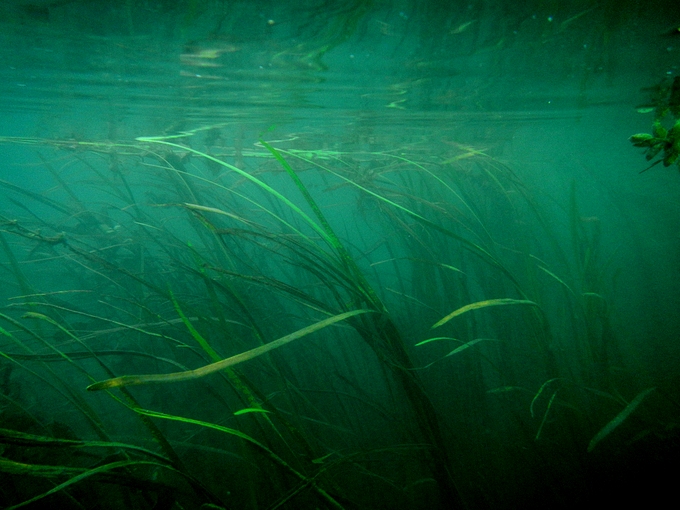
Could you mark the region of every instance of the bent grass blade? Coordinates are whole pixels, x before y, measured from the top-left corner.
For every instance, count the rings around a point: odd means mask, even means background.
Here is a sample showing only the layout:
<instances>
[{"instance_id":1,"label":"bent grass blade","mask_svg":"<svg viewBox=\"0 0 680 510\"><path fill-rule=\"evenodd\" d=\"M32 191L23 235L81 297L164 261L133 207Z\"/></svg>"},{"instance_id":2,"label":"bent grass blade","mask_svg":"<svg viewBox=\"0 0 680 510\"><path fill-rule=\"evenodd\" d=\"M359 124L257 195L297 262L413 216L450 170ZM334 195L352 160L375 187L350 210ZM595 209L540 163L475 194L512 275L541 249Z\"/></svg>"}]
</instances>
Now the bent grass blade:
<instances>
[{"instance_id":1,"label":"bent grass blade","mask_svg":"<svg viewBox=\"0 0 680 510\"><path fill-rule=\"evenodd\" d=\"M538 391L534 396L531 402L530 407L530 413L532 418L535 418L534 411L534 406L537 401L547 387L553 382L559 380L559 378L551 378L542 384Z\"/></svg>"},{"instance_id":2,"label":"bent grass blade","mask_svg":"<svg viewBox=\"0 0 680 510\"><path fill-rule=\"evenodd\" d=\"M452 319L469 311L494 306L517 305L521 305L540 306L536 303L529 300L521 300L509 298L502 298L498 299L493 299L480 301L466 305L455 310L433 325L430 329L434 329L443 325L450 321Z\"/></svg>"},{"instance_id":3,"label":"bent grass blade","mask_svg":"<svg viewBox=\"0 0 680 510\"><path fill-rule=\"evenodd\" d=\"M481 245L474 242L456 233L450 229L440 225L426 218L418 213L364 187L330 170L327 170L352 185L394 208L401 211L420 223L429 228L459 242L468 250L481 258L482 260L501 271L509 280L521 295L524 296L520 283L507 267L490 252ZM459 195L442 181L438 179L441 183L463 202L467 204ZM486 231L484 224L478 219L483 230ZM470 207L472 214L476 217L474 212Z\"/></svg>"},{"instance_id":4,"label":"bent grass blade","mask_svg":"<svg viewBox=\"0 0 680 510\"><path fill-rule=\"evenodd\" d=\"M18 504L7 508L7 510L11 510L23 507L63 490L86 478L106 472L126 467L138 466L145 465L165 468L183 475L183 473L166 464L150 461L129 460L110 463L99 466L95 468L84 471L77 468L68 468L61 466L47 466L27 464L22 464L3 459L0 468L11 473L22 474L36 474L39 476L56 476L62 474L71 474L83 471L75 476L44 493Z\"/></svg>"},{"instance_id":5,"label":"bent grass blade","mask_svg":"<svg viewBox=\"0 0 680 510\"><path fill-rule=\"evenodd\" d=\"M549 400L545 411L539 427L534 439L536 441L538 441L540 437L546 423L548 415L552 407L554 401L560 389L556 389L553 393Z\"/></svg>"},{"instance_id":6,"label":"bent grass blade","mask_svg":"<svg viewBox=\"0 0 680 510\"><path fill-rule=\"evenodd\" d=\"M215 361L220 360L220 357L216 351L212 348L208 342L196 329L183 312L173 293L169 290L169 294L173 305L176 311L183 323L185 325L192 336L206 353Z\"/></svg>"},{"instance_id":7,"label":"bent grass blade","mask_svg":"<svg viewBox=\"0 0 680 510\"><path fill-rule=\"evenodd\" d=\"M183 150L196 155L237 173L283 203L286 207L297 215L330 245L334 245L328 237L325 230L321 227L308 215L286 197L270 186L256 177L238 168L210 155L189 147L151 137L138 137L136 141L159 144ZM274 215L271 211L266 210L270 214ZM210 184L216 185L214 182ZM282 219L277 216L278 219Z\"/></svg>"},{"instance_id":8,"label":"bent grass blade","mask_svg":"<svg viewBox=\"0 0 680 510\"><path fill-rule=\"evenodd\" d=\"M450 356L454 355L471 347L480 342L487 341L497 342L501 341L496 339L490 338L479 338L466 342L464 342L458 339L450 337L437 337L429 339L420 342L414 345L417 346L424 345L432 342L444 340L448 340L460 343L460 345L446 354L446 355L428 364L424 368L428 368L440 361Z\"/></svg>"},{"instance_id":9,"label":"bent grass blade","mask_svg":"<svg viewBox=\"0 0 680 510\"><path fill-rule=\"evenodd\" d=\"M131 376L122 376L95 383L87 387L87 391L96 391L118 387L156 383L163 383L176 382L197 379L254 358L333 324L364 313L371 313L371 310L359 309L333 316L318 322L266 344L242 353L202 367L197 369L169 374L158 374Z\"/></svg>"},{"instance_id":10,"label":"bent grass blade","mask_svg":"<svg viewBox=\"0 0 680 510\"><path fill-rule=\"evenodd\" d=\"M608 423L593 437L588 446L587 451L590 452L594 449L597 444L607 436L624 421L628 418L628 417L642 402L650 393L656 389L654 386L639 393L615 418Z\"/></svg>"},{"instance_id":11,"label":"bent grass blade","mask_svg":"<svg viewBox=\"0 0 680 510\"><path fill-rule=\"evenodd\" d=\"M269 448L252 437L238 430L222 426L217 424L174 415L167 414L140 408L132 409L139 414L152 418L157 418L200 426L206 428L208 428L240 438L258 449L264 453L275 463L281 466L291 474L313 490L330 504L331 508L341 509L345 508L338 503L335 499L316 483L311 479L295 469L282 458ZM353 315L357 315L366 311L347 312ZM340 316L336 316L329 319L335 319Z\"/></svg>"}]
</instances>

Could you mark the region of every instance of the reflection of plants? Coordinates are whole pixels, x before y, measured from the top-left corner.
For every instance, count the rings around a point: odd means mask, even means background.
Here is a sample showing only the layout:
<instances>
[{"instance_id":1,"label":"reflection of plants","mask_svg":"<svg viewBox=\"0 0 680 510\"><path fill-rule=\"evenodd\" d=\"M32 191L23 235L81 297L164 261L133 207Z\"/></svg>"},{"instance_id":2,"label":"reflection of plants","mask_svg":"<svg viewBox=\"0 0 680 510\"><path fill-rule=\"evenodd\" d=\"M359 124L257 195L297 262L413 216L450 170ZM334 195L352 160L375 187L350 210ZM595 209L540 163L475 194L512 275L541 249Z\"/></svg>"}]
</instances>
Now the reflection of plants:
<instances>
[{"instance_id":1,"label":"reflection of plants","mask_svg":"<svg viewBox=\"0 0 680 510\"><path fill-rule=\"evenodd\" d=\"M667 167L675 163L680 169L680 77L676 77L671 83L663 82L653 89L651 104L655 113L655 118L652 128L652 134L644 133L635 134L630 137L630 141L634 146L646 149L646 158L649 162L662 152L662 158L652 164L649 168L661 162ZM669 119L673 124L668 130L662 123Z\"/></svg>"},{"instance_id":2,"label":"reflection of plants","mask_svg":"<svg viewBox=\"0 0 680 510\"><path fill-rule=\"evenodd\" d=\"M325 71L327 67L322 58L330 51L345 41L354 33L363 17L369 12L370 1L364 0L349 0L345 2L325 3L317 11L306 5L300 16L310 20L305 28L307 35L303 41L293 47L273 55L272 62L275 66L285 68L293 67L313 71Z\"/></svg>"}]
</instances>

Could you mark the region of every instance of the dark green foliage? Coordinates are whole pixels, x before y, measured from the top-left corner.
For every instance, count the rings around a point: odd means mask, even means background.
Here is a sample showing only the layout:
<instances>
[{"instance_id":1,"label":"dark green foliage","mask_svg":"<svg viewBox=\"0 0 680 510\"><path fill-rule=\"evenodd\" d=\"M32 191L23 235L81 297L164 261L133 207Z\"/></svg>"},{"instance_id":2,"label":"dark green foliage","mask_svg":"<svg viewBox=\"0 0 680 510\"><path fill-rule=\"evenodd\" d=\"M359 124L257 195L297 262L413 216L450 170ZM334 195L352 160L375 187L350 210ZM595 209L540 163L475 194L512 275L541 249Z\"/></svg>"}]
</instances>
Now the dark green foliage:
<instances>
[{"instance_id":1,"label":"dark green foliage","mask_svg":"<svg viewBox=\"0 0 680 510\"><path fill-rule=\"evenodd\" d=\"M662 158L651 165L653 166L661 162L666 167L676 164L680 168L680 77L675 77L672 82L664 81L652 90L651 103L654 107L655 117L652 128L652 134L641 133L630 136L630 141L634 146L646 149L645 157L649 162L661 153ZM673 124L667 129L663 123L669 123Z\"/></svg>"}]
</instances>

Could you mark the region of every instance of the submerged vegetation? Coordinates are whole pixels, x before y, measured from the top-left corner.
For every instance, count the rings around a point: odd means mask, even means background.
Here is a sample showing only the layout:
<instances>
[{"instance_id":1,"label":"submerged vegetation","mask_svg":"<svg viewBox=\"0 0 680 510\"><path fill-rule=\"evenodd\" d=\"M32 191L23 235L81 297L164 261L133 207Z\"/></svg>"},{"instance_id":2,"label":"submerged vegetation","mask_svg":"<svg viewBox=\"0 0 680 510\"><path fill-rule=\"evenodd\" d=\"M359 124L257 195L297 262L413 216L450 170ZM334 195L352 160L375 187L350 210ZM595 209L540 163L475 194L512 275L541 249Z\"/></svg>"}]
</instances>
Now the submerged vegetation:
<instances>
[{"instance_id":1,"label":"submerged vegetation","mask_svg":"<svg viewBox=\"0 0 680 510\"><path fill-rule=\"evenodd\" d=\"M614 274L609 253L603 253L599 220L580 216L575 186L563 219L572 239L566 246L534 196L509 167L477 149L451 142L438 147L414 145L373 152L315 149L313 140L254 140L250 149L230 149L217 144L223 125L165 137L141 137L125 143L6 138L1 140L34 151L45 186L41 191L2 180L5 198L0 212L3 302L0 318L1 499L12 509L48 502L60 508L504 508L545 494L562 503L574 496L558 480L585 476L592 463L620 462L628 447L673 433L675 426L664 410L677 405L662 383L635 376L636 368L617 343L612 296Z\"/></svg>"},{"instance_id":2,"label":"submerged vegetation","mask_svg":"<svg viewBox=\"0 0 680 510\"><path fill-rule=\"evenodd\" d=\"M676 76L673 80L666 79L650 89L651 93L649 105L641 108L642 112L649 110L654 112L654 119L652 127L652 134L640 133L630 136L630 141L634 146L647 149L645 156L648 162L661 154L661 158L654 162L646 170L662 162L665 168L674 164L680 167L680 77Z\"/></svg>"}]
</instances>

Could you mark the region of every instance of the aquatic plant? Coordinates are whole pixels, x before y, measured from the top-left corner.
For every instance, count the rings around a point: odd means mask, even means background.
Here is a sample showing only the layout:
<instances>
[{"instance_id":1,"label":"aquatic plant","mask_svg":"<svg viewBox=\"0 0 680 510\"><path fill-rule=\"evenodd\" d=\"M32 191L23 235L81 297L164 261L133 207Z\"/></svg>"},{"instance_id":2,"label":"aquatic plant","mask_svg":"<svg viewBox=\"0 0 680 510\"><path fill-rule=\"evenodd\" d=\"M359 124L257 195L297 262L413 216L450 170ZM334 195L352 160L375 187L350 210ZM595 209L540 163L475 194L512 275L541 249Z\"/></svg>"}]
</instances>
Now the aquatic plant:
<instances>
[{"instance_id":1,"label":"aquatic plant","mask_svg":"<svg viewBox=\"0 0 680 510\"><path fill-rule=\"evenodd\" d=\"M630 141L634 146L646 149L645 157L649 162L661 153L662 157L644 170L645 171L661 162L666 167L676 164L680 169L680 77L676 77L671 81L665 80L651 89L652 93L649 105L641 108L645 111L654 110L654 119L652 127L652 134L640 133L630 136ZM670 128L666 128L663 123L673 124Z\"/></svg>"},{"instance_id":2,"label":"aquatic plant","mask_svg":"<svg viewBox=\"0 0 680 510\"><path fill-rule=\"evenodd\" d=\"M139 138L125 142L82 142L17 138L0 140L38 150L40 170L56 184L49 194L0 181L8 200L0 213L3 279L10 303L1 310L3 426L0 439L5 448L0 469L9 478L2 495L13 509L43 500L75 507L82 498L109 498L112 507L333 508L464 508L481 495L494 504L516 494L510 485L492 487L484 480L508 474L534 483L538 472L575 469L622 433L633 415L640 418L656 394L629 377L622 383L611 316L608 254L602 254L599 223L582 219L573 186L567 209L568 244L514 171L482 151L459 143L369 152L308 148L313 141L257 139L250 149L210 150L200 141L220 125L168 136ZM545 454L562 460L548 466Z\"/></svg>"}]
</instances>

